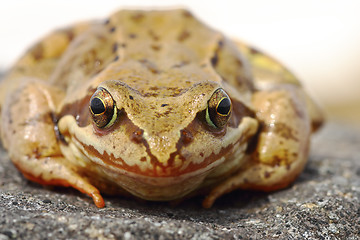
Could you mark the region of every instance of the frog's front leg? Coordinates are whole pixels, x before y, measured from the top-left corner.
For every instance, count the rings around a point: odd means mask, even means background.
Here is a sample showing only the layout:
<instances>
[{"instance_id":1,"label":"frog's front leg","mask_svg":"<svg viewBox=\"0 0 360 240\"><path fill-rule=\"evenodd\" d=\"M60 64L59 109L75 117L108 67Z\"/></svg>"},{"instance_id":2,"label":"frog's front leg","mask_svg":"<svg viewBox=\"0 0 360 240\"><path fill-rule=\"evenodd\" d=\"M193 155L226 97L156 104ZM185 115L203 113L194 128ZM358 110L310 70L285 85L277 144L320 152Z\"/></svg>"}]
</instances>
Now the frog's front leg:
<instances>
[{"instance_id":1,"label":"frog's front leg","mask_svg":"<svg viewBox=\"0 0 360 240\"><path fill-rule=\"evenodd\" d=\"M93 198L97 207L104 207L104 202L98 190L93 186L84 178L80 176L76 169L68 160L63 157L59 147L59 140L55 128L56 120L54 115L56 104L61 101L63 94L61 91L41 81L26 79L20 87L13 93L9 94L3 106L1 117L1 137L4 147L8 149L9 154L14 164L24 175L27 179L46 185L69 186L77 189Z\"/></svg>"},{"instance_id":2,"label":"frog's front leg","mask_svg":"<svg viewBox=\"0 0 360 240\"><path fill-rule=\"evenodd\" d=\"M256 110L257 117L261 124L257 138L254 142L254 151L247 156L246 164L241 168L239 172L213 189L203 202L203 207L210 207L217 198L224 194L239 188L256 190L269 191L280 189L289 185L300 174L304 167L307 160L309 148L309 140L311 132L311 122L307 110L306 101L306 97L302 89L294 85L284 85L270 90L256 92L253 97L253 103Z\"/></svg>"}]
</instances>

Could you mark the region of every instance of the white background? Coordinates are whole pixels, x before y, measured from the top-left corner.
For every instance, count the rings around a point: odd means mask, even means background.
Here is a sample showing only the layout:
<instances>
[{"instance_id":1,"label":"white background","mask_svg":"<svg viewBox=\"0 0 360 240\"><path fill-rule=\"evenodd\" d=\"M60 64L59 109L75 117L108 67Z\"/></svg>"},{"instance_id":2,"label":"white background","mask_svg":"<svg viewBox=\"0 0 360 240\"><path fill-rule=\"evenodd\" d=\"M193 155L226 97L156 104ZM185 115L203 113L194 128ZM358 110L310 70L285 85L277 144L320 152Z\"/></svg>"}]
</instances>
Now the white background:
<instances>
[{"instance_id":1,"label":"white background","mask_svg":"<svg viewBox=\"0 0 360 240\"><path fill-rule=\"evenodd\" d=\"M248 42L267 52L288 66L301 80L314 97L327 109L351 109L346 113L350 118L360 113L360 1L352 0L241 0L202 1L190 0L177 1L173 0L116 0L104 0L100 1L84 0L71 1L67 0L13 0L0 2L0 69L7 69L29 45L48 32L55 28L70 24L75 21L105 17L119 8L130 7L138 7L183 6L189 9L207 24L222 31L228 35ZM330 115L337 115L330 111Z\"/></svg>"}]
</instances>

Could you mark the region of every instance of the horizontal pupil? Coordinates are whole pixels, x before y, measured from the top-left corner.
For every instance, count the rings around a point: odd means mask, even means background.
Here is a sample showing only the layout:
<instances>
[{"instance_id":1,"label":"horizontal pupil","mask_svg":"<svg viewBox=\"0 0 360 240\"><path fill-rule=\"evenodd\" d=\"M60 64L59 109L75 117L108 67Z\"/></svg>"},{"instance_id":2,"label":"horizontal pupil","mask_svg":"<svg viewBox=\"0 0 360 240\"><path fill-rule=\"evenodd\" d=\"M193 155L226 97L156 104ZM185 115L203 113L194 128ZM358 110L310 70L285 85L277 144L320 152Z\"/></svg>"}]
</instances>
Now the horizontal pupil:
<instances>
[{"instance_id":1,"label":"horizontal pupil","mask_svg":"<svg viewBox=\"0 0 360 240\"><path fill-rule=\"evenodd\" d=\"M219 104L218 103L217 112L220 114L225 115L229 114L230 108L231 107L231 103L229 99L227 98L223 98Z\"/></svg>"},{"instance_id":2,"label":"horizontal pupil","mask_svg":"<svg viewBox=\"0 0 360 240\"><path fill-rule=\"evenodd\" d=\"M104 113L106 109L105 108L105 107L103 103L99 98L93 98L90 104L91 109L94 114L99 114Z\"/></svg>"}]
</instances>

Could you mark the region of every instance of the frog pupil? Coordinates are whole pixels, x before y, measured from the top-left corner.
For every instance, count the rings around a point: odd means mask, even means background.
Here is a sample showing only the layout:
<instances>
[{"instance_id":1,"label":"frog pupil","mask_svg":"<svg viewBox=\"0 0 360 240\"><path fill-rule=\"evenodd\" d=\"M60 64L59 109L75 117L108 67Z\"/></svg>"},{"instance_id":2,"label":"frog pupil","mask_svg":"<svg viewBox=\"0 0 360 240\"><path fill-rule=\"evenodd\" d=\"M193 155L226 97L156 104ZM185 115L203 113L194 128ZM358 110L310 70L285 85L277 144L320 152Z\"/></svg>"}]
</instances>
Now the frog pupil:
<instances>
[{"instance_id":1,"label":"frog pupil","mask_svg":"<svg viewBox=\"0 0 360 240\"><path fill-rule=\"evenodd\" d=\"M231 104L230 100L227 98L223 98L220 102L217 107L217 112L222 115L228 115L230 110Z\"/></svg>"},{"instance_id":2,"label":"frog pupil","mask_svg":"<svg viewBox=\"0 0 360 240\"><path fill-rule=\"evenodd\" d=\"M98 98L93 98L90 104L91 109L94 114L99 114L104 113L106 109L105 108L104 103Z\"/></svg>"}]
</instances>

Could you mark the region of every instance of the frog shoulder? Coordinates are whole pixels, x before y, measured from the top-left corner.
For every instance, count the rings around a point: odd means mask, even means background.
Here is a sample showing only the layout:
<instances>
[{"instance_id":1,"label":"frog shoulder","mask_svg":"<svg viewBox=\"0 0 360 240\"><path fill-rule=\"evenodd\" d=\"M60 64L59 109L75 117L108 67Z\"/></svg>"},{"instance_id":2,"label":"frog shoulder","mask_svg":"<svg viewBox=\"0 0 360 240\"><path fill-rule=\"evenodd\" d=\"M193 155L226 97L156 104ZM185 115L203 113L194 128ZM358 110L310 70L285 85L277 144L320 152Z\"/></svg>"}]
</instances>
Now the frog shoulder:
<instances>
[{"instance_id":1,"label":"frog shoulder","mask_svg":"<svg viewBox=\"0 0 360 240\"><path fill-rule=\"evenodd\" d=\"M88 22L82 22L74 25L55 30L41 38L34 44L16 61L14 65L4 76L0 84L0 106L2 105L6 95L17 89L24 79L40 79L44 81L49 81L50 77L64 53L74 38L88 30L92 23Z\"/></svg>"},{"instance_id":2,"label":"frog shoulder","mask_svg":"<svg viewBox=\"0 0 360 240\"><path fill-rule=\"evenodd\" d=\"M270 56L260 51L255 48L244 43L239 41L235 41L238 48L248 59L251 65L252 73L255 87L259 90L263 90L280 87L289 84L297 86L301 88L301 83L286 67ZM321 109L315 101L303 90L301 90L305 99L307 111L311 119L312 131L315 131L319 129L325 121L324 114Z\"/></svg>"},{"instance_id":3,"label":"frog shoulder","mask_svg":"<svg viewBox=\"0 0 360 240\"><path fill-rule=\"evenodd\" d=\"M272 86L276 84L291 84L300 86L301 85L299 81L292 72L288 70L285 66L275 59L267 54L259 50L252 46L246 44L235 39L235 44L248 60L250 64L254 82L255 87L262 89L267 87L270 85Z\"/></svg>"}]
</instances>

